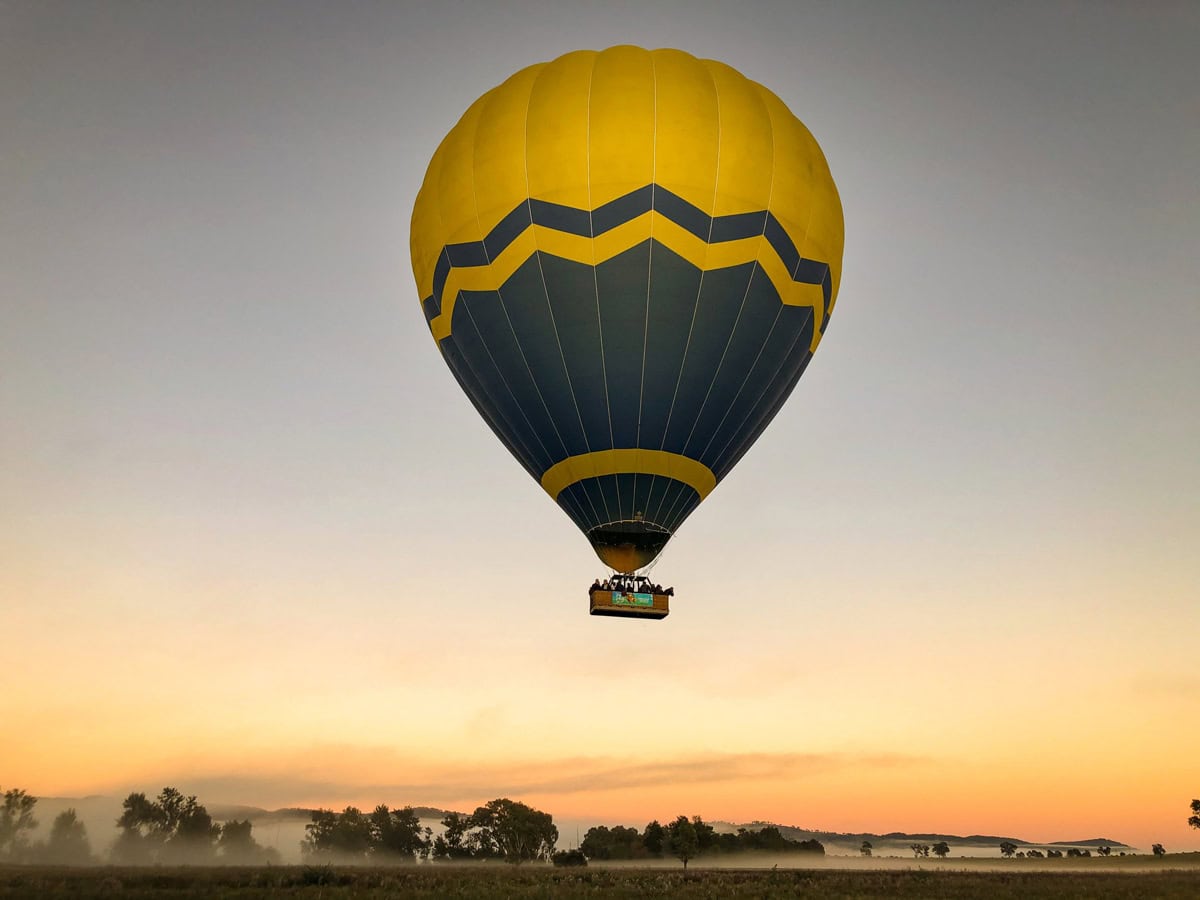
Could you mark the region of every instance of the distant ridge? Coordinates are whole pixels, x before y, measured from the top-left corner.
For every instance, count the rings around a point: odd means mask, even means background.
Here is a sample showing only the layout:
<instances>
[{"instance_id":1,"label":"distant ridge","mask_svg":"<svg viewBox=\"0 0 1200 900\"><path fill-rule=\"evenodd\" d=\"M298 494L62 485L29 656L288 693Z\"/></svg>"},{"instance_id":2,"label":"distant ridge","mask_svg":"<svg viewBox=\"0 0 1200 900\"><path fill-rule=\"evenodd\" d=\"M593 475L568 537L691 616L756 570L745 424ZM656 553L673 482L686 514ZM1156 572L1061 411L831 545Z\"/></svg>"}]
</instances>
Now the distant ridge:
<instances>
[{"instance_id":1,"label":"distant ridge","mask_svg":"<svg viewBox=\"0 0 1200 900\"><path fill-rule=\"evenodd\" d=\"M755 821L750 823L737 824L726 822L713 822L714 826L735 831L739 828L756 829L769 826L777 827L785 837L796 839L815 839L824 843L859 844L863 841L878 842L919 842L933 843L944 841L950 845L985 846L995 847L1006 841L1018 846L1035 847L1059 846L1064 847L1091 847L1106 846L1116 849L1135 849L1129 844L1106 838L1096 838L1074 841L1037 842L1007 836L974 834L965 836L939 833L914 833L900 832L878 833L842 833L807 829L763 821Z\"/></svg>"}]
</instances>

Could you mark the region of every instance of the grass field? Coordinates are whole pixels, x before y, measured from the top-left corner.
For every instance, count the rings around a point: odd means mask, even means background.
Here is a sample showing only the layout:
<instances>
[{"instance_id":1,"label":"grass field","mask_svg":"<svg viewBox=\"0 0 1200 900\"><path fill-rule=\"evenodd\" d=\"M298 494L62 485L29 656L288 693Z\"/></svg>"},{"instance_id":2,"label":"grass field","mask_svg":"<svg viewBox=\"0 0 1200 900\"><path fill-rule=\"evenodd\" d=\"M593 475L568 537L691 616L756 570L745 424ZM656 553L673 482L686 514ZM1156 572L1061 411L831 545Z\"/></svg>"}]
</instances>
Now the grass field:
<instances>
[{"instance_id":1,"label":"grass field","mask_svg":"<svg viewBox=\"0 0 1200 900\"><path fill-rule=\"evenodd\" d=\"M720 898L1009 898L1024 900L1075 898L1106 898L1194 900L1200 896L1200 868L1194 859L1181 860L1176 868L1169 859L1133 869L1100 865L1091 870L1013 868L954 865L895 868L710 869L616 868L555 869L543 866L431 866L392 868L297 866L257 868L207 867L151 868L98 868L0 867L0 898L63 898L116 897L149 898L259 898L306 897L327 899L396 897L513 898L653 897Z\"/></svg>"}]
</instances>

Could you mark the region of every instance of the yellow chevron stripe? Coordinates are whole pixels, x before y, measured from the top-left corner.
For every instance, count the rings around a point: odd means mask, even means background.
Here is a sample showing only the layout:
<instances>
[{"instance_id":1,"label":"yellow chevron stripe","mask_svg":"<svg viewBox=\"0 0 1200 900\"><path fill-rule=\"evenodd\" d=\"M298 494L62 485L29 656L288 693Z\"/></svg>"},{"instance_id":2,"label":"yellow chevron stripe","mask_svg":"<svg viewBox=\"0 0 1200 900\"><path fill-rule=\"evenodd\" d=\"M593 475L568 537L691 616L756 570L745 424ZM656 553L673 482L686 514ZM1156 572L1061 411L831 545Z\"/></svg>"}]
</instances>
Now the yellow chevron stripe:
<instances>
[{"instance_id":1,"label":"yellow chevron stripe","mask_svg":"<svg viewBox=\"0 0 1200 900\"><path fill-rule=\"evenodd\" d=\"M572 456L546 470L541 479L542 488L555 500L563 489L579 481L600 476L631 473L664 476L684 483L696 490L702 500L715 488L717 481L715 474L706 466L688 457L664 451L647 449L611 449Z\"/></svg>"},{"instance_id":2,"label":"yellow chevron stripe","mask_svg":"<svg viewBox=\"0 0 1200 900\"><path fill-rule=\"evenodd\" d=\"M774 286L785 305L812 307L816 322L821 322L824 314L824 298L821 286L796 282L768 240L762 236L710 244L680 226L658 211L651 210L592 239L536 224L530 225L488 265L473 267L455 267L449 272L442 291L441 313L429 323L434 339L439 342L450 335L454 305L460 291L496 291L538 250L588 266L596 266L652 237L704 272L757 261ZM814 328L811 349L815 350L821 336L819 328Z\"/></svg>"}]
</instances>

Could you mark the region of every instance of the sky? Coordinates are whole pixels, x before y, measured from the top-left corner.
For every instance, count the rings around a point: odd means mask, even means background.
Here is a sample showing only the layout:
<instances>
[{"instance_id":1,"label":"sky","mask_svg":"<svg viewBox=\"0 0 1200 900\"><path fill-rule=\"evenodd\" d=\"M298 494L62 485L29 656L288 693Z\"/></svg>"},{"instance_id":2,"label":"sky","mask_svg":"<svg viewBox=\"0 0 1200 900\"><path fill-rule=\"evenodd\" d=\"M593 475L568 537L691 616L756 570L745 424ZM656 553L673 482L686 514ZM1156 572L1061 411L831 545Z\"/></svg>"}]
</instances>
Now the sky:
<instances>
[{"instance_id":1,"label":"sky","mask_svg":"<svg viewBox=\"0 0 1200 900\"><path fill-rule=\"evenodd\" d=\"M0 9L0 786L57 798L177 787L206 801L276 806L425 805L464 809L507 795L566 819L639 825L683 814L842 831L988 833L1041 841L1104 838L1200 850L1186 817L1200 790L1200 253L1200 9L1193 3L463 3L67 3L9 0ZM586 587L603 570L584 538L492 436L442 362L422 318L408 254L411 207L434 148L472 101L516 70L571 50L623 44L675 47L729 64L775 91L821 142L845 206L846 249L837 308L814 361L772 427L679 532L653 573L677 589L669 619L654 623L588 617Z\"/></svg>"}]
</instances>

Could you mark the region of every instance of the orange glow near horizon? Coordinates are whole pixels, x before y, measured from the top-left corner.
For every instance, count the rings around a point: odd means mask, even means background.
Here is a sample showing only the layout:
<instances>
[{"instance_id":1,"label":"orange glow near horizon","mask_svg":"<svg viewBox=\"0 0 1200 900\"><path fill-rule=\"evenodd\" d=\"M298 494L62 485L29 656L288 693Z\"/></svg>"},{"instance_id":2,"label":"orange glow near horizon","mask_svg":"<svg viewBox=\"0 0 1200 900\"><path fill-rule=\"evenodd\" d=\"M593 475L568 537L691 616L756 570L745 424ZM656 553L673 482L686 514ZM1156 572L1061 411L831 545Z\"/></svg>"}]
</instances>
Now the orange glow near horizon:
<instances>
[{"instance_id":1,"label":"orange glow near horizon","mask_svg":"<svg viewBox=\"0 0 1200 900\"><path fill-rule=\"evenodd\" d=\"M873 623L826 616L817 620L826 637L798 654L785 626L807 633L796 609L777 609L774 632L754 640L752 653L710 655L688 634L715 608L701 596L669 622L676 630L600 629L569 607L543 633L510 633L498 644L488 635L502 628L503 609L445 621L442 629L458 660L479 668L447 666L441 649L419 642L397 655L392 632L376 628L371 616L345 620L323 604L305 621L270 603L246 609L243 630L201 622L187 628L191 640L210 648L203 659L155 640L166 621L117 630L100 627L104 603L71 623L67 597L44 594L40 605L4 612L11 627L34 630L49 617L58 632L56 653L17 645L9 662L28 674L0 699L3 783L48 796L111 794L174 785L212 800L266 806L421 805L468 809L496 796L512 796L571 820L639 824L684 813L728 821L769 821L828 831L994 833L1044 841L1106 837L1144 847L1159 841L1181 849L1198 843L1175 807L1186 809L1200 737L1193 717L1181 714L1191 700L1191 681L1152 678L1152 662L1138 664L1142 674L1093 697L1040 688L1044 684L1088 683L1122 662L1118 645L1094 635L1088 659L1056 652L1057 638L1037 629L986 640L982 614L943 626L937 651L916 656L890 638L901 626L883 614ZM1036 671L996 680L986 662L1011 656L1037 661ZM153 610L151 588L127 586L123 601ZM730 621L724 633L732 643L747 639L750 624ZM268 650L259 634L271 620L277 640ZM1187 637L1157 633L1156 646ZM478 682L478 670L502 674Z\"/></svg>"},{"instance_id":2,"label":"orange glow near horizon","mask_svg":"<svg viewBox=\"0 0 1200 900\"><path fill-rule=\"evenodd\" d=\"M115 795L135 789L151 792L168 783L213 801L267 806L424 805L467 810L495 796L511 796L568 820L638 824L683 814L730 822L769 821L817 830L885 833L889 831L998 834L1044 841L1106 837L1144 847L1155 841L1183 848L1191 835L1185 827L1163 827L1180 806L1177 785L1191 775L1189 754L1165 750L1153 758L1106 756L1094 767L1082 764L1013 765L1009 747L996 747L991 755L911 755L746 753L669 755L659 750L630 755L440 760L423 753L333 745L249 749L243 738L232 732L180 752L181 736L164 736L176 749L167 755L137 752L136 743L153 739L143 731L129 740L94 743L86 755L64 737L47 733L46 744L6 758L6 767L28 790L50 796ZM1104 772L1124 772L1124 777L1106 778Z\"/></svg>"}]
</instances>

